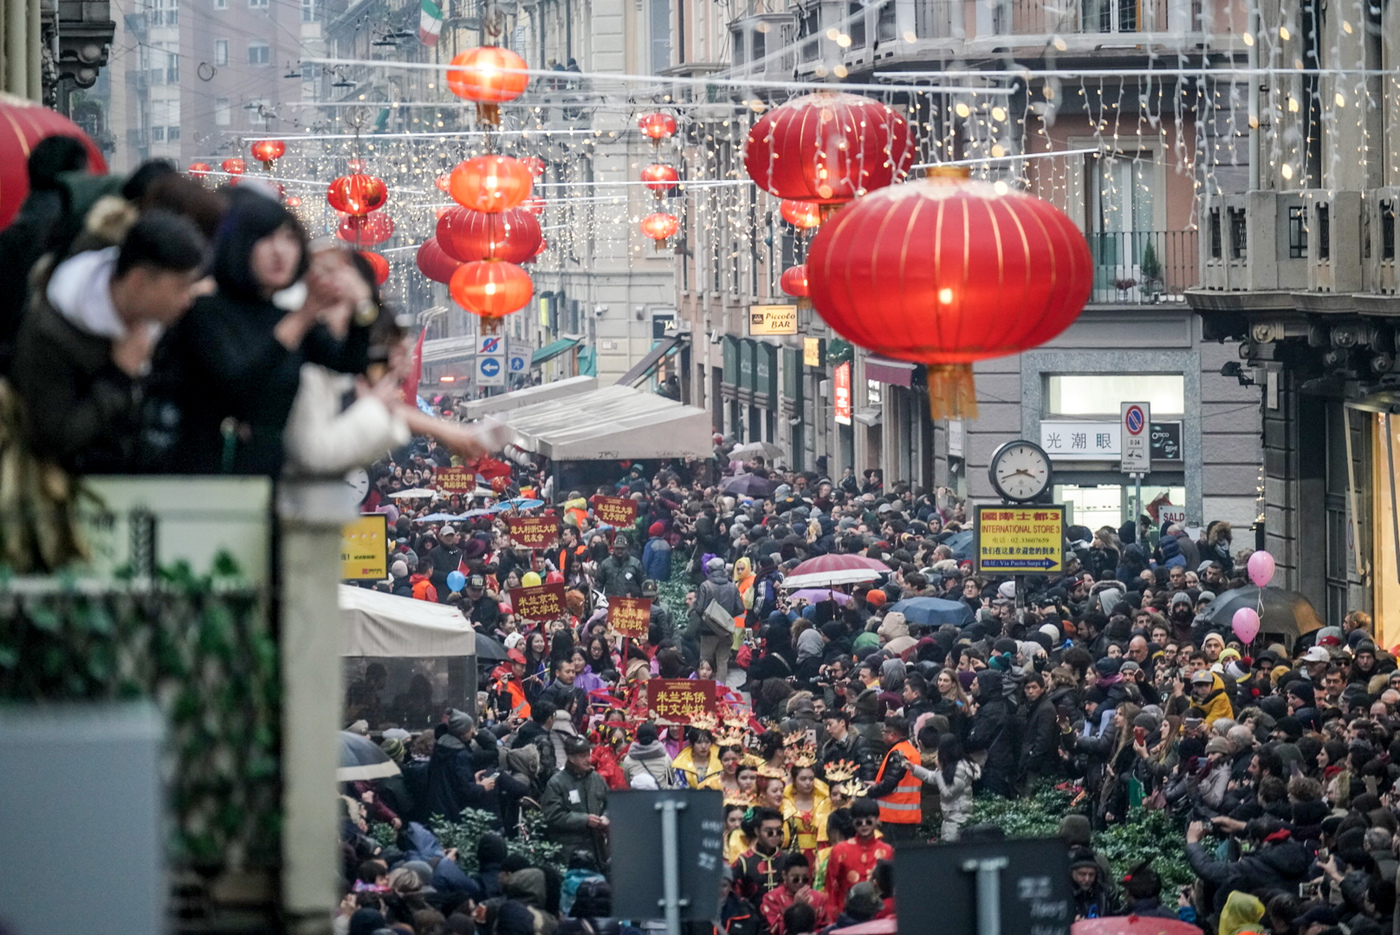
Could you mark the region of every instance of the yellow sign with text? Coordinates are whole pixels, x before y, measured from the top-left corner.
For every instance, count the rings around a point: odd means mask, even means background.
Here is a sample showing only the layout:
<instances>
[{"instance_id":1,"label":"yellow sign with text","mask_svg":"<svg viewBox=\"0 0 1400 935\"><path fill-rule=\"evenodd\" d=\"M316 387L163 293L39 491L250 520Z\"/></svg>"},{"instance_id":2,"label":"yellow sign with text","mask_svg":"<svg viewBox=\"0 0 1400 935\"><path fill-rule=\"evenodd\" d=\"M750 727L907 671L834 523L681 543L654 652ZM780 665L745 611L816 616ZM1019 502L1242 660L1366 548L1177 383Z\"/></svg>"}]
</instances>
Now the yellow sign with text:
<instances>
[{"instance_id":1,"label":"yellow sign with text","mask_svg":"<svg viewBox=\"0 0 1400 935\"><path fill-rule=\"evenodd\" d=\"M976 507L974 552L978 571L993 575L1052 574L1062 571L1065 509L1062 504L1042 505L982 505Z\"/></svg>"},{"instance_id":2,"label":"yellow sign with text","mask_svg":"<svg viewBox=\"0 0 1400 935\"><path fill-rule=\"evenodd\" d=\"M819 367L822 365L823 351L821 338L804 338L803 351L803 362L805 366Z\"/></svg>"},{"instance_id":3,"label":"yellow sign with text","mask_svg":"<svg viewBox=\"0 0 1400 935\"><path fill-rule=\"evenodd\" d=\"M342 565L341 580L380 580L388 577L387 535L386 514L364 514L342 527L341 557Z\"/></svg>"},{"instance_id":4,"label":"yellow sign with text","mask_svg":"<svg viewBox=\"0 0 1400 935\"><path fill-rule=\"evenodd\" d=\"M793 335L797 334L797 307L793 305L756 305L749 308L749 336Z\"/></svg>"}]
</instances>

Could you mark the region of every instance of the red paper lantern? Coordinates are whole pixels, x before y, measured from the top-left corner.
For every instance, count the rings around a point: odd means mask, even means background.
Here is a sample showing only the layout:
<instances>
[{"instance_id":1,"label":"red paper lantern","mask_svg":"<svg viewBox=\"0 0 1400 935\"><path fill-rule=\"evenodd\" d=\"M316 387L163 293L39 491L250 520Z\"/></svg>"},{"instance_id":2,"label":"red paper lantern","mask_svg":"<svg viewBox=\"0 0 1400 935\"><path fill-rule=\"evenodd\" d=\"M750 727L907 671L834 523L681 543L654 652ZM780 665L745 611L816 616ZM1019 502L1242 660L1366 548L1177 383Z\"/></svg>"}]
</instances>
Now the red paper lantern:
<instances>
[{"instance_id":1,"label":"red paper lantern","mask_svg":"<svg viewBox=\"0 0 1400 935\"><path fill-rule=\"evenodd\" d=\"M438 175L435 180L435 184L438 190L444 193L449 193L450 173L445 172Z\"/></svg>"},{"instance_id":2,"label":"red paper lantern","mask_svg":"<svg viewBox=\"0 0 1400 935\"><path fill-rule=\"evenodd\" d=\"M873 99L850 94L824 91L797 98L764 114L749 132L745 156L745 169L759 187L778 197L828 204L843 204L868 191L883 188L905 177L916 151L906 120L891 108Z\"/></svg>"},{"instance_id":3,"label":"red paper lantern","mask_svg":"<svg viewBox=\"0 0 1400 935\"><path fill-rule=\"evenodd\" d=\"M676 119L668 114L658 112L644 115L638 121L638 125L642 132L656 145L663 139L668 139L675 134L677 127Z\"/></svg>"},{"instance_id":4,"label":"red paper lantern","mask_svg":"<svg viewBox=\"0 0 1400 935\"><path fill-rule=\"evenodd\" d=\"M446 77L449 90L458 97L477 102L478 121L492 125L499 124L499 103L515 100L524 92L529 83L528 64L517 54L509 50L493 46L483 46L460 54L453 58Z\"/></svg>"},{"instance_id":5,"label":"red paper lantern","mask_svg":"<svg viewBox=\"0 0 1400 935\"><path fill-rule=\"evenodd\" d=\"M644 234L655 241L658 252L664 249L665 241L679 231L679 221L675 216L665 213L653 213L642 219L640 226Z\"/></svg>"},{"instance_id":6,"label":"red paper lantern","mask_svg":"<svg viewBox=\"0 0 1400 935\"><path fill-rule=\"evenodd\" d=\"M641 178L647 188L660 197L678 186L679 173L673 166L661 164L651 164L642 169Z\"/></svg>"},{"instance_id":7,"label":"red paper lantern","mask_svg":"<svg viewBox=\"0 0 1400 935\"><path fill-rule=\"evenodd\" d=\"M812 202L798 201L785 198L780 204L780 213L783 219L798 229L805 230L819 227L822 221L820 207Z\"/></svg>"},{"instance_id":8,"label":"red paper lantern","mask_svg":"<svg viewBox=\"0 0 1400 935\"><path fill-rule=\"evenodd\" d=\"M378 253L362 250L358 253L370 263L374 271L376 283L382 285L388 280L390 272L390 265L387 259Z\"/></svg>"},{"instance_id":9,"label":"red paper lantern","mask_svg":"<svg viewBox=\"0 0 1400 935\"><path fill-rule=\"evenodd\" d=\"M346 169L346 173L350 175L364 173L367 167L367 163L362 159L358 157L353 157L347 160Z\"/></svg>"},{"instance_id":10,"label":"red paper lantern","mask_svg":"<svg viewBox=\"0 0 1400 935\"><path fill-rule=\"evenodd\" d=\"M395 223L391 217L383 213L376 213L371 215L349 215L342 219L337 231L337 237L359 247L373 246L383 243L391 238L395 230Z\"/></svg>"},{"instance_id":11,"label":"red paper lantern","mask_svg":"<svg viewBox=\"0 0 1400 935\"><path fill-rule=\"evenodd\" d=\"M523 262L526 263L532 263L545 253L548 248L548 244L546 239L542 237L539 246L532 257Z\"/></svg>"},{"instance_id":12,"label":"red paper lantern","mask_svg":"<svg viewBox=\"0 0 1400 935\"><path fill-rule=\"evenodd\" d=\"M449 293L460 306L483 319L483 331L493 333L501 319L525 306L533 295L533 283L527 272L513 263L497 260L464 263L453 273L449 285Z\"/></svg>"},{"instance_id":13,"label":"red paper lantern","mask_svg":"<svg viewBox=\"0 0 1400 935\"><path fill-rule=\"evenodd\" d=\"M784 270L780 278L780 287L785 294L800 298L807 298L810 293L806 267L803 263Z\"/></svg>"},{"instance_id":14,"label":"red paper lantern","mask_svg":"<svg viewBox=\"0 0 1400 935\"><path fill-rule=\"evenodd\" d=\"M534 155L530 155L520 158L520 162L526 166L531 172L533 176L537 180L543 176L547 167L547 163L543 158Z\"/></svg>"},{"instance_id":15,"label":"red paper lantern","mask_svg":"<svg viewBox=\"0 0 1400 935\"><path fill-rule=\"evenodd\" d=\"M16 97L0 95L0 229L9 224L29 192L27 158L34 145L47 137L59 135L73 138L81 142L86 152L89 173L106 175L107 167L101 151L75 123L55 111Z\"/></svg>"},{"instance_id":16,"label":"red paper lantern","mask_svg":"<svg viewBox=\"0 0 1400 935\"><path fill-rule=\"evenodd\" d=\"M224 173L233 176L238 176L244 174L246 170L246 163L242 158L236 157L231 157L224 160L221 164L221 168Z\"/></svg>"},{"instance_id":17,"label":"red paper lantern","mask_svg":"<svg viewBox=\"0 0 1400 935\"><path fill-rule=\"evenodd\" d=\"M452 275L461 264L445 252L435 237L430 237L420 245L416 255L416 263L419 270L430 280L446 284L451 280Z\"/></svg>"},{"instance_id":18,"label":"red paper lantern","mask_svg":"<svg viewBox=\"0 0 1400 935\"><path fill-rule=\"evenodd\" d=\"M193 177L202 179L213 171L210 164L203 162L195 162L189 165L187 172Z\"/></svg>"},{"instance_id":19,"label":"red paper lantern","mask_svg":"<svg viewBox=\"0 0 1400 935\"><path fill-rule=\"evenodd\" d=\"M270 139L272 140L260 140L253 143L250 148L252 156L262 163L267 170L271 172L275 161L284 155L286 147L282 140Z\"/></svg>"},{"instance_id":20,"label":"red paper lantern","mask_svg":"<svg viewBox=\"0 0 1400 935\"><path fill-rule=\"evenodd\" d=\"M518 160L507 156L494 155L478 157L462 162L452 171L449 182L449 192L454 201L465 208L490 213L502 211L520 204L531 193L533 177L528 168Z\"/></svg>"},{"instance_id":21,"label":"red paper lantern","mask_svg":"<svg viewBox=\"0 0 1400 935\"><path fill-rule=\"evenodd\" d=\"M894 187L867 195L826 221L814 239L806 264L812 303L842 337L882 355L927 365L932 419L975 417L976 403L971 366L975 361L1018 353L1051 340L1077 318L1090 294L1094 268L1085 238L1066 215L1038 197L966 180L966 171L945 171L928 181Z\"/></svg>"},{"instance_id":22,"label":"red paper lantern","mask_svg":"<svg viewBox=\"0 0 1400 935\"><path fill-rule=\"evenodd\" d=\"M284 201L284 205L289 208L296 208L302 206L302 199L298 196L287 196Z\"/></svg>"},{"instance_id":23,"label":"red paper lantern","mask_svg":"<svg viewBox=\"0 0 1400 935\"><path fill-rule=\"evenodd\" d=\"M363 174L354 174L336 178L328 187L327 200L332 208L344 214L357 215L366 215L383 207L387 201L387 186L381 178Z\"/></svg>"},{"instance_id":24,"label":"red paper lantern","mask_svg":"<svg viewBox=\"0 0 1400 935\"><path fill-rule=\"evenodd\" d=\"M533 214L519 207L496 213L485 213L458 207L449 210L439 219L436 230L436 239L445 253L463 262L471 262L494 259L520 263L534 256L542 237L540 226Z\"/></svg>"},{"instance_id":25,"label":"red paper lantern","mask_svg":"<svg viewBox=\"0 0 1400 935\"><path fill-rule=\"evenodd\" d=\"M537 217L542 216L547 206L547 201L543 198L536 195L526 199L521 203L520 207Z\"/></svg>"}]
</instances>

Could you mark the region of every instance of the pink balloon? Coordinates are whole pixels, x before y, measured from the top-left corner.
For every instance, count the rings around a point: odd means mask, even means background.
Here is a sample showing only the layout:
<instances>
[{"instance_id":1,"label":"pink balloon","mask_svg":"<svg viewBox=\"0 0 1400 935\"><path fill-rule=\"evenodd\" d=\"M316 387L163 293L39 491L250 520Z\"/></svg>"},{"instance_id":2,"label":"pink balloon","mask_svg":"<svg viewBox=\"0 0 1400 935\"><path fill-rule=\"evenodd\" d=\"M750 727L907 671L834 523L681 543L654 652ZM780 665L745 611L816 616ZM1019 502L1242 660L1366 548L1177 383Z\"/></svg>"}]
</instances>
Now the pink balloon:
<instances>
[{"instance_id":1,"label":"pink balloon","mask_svg":"<svg viewBox=\"0 0 1400 935\"><path fill-rule=\"evenodd\" d=\"M1237 610L1232 617L1232 629L1234 633L1243 643L1248 644L1252 642L1258 634L1260 627L1260 619L1256 611L1251 608L1245 607Z\"/></svg>"},{"instance_id":2,"label":"pink balloon","mask_svg":"<svg viewBox=\"0 0 1400 935\"><path fill-rule=\"evenodd\" d=\"M1247 571L1250 581L1256 586L1262 588L1267 586L1275 575L1276 563L1271 554L1266 551L1260 550L1252 553L1247 561Z\"/></svg>"}]
</instances>

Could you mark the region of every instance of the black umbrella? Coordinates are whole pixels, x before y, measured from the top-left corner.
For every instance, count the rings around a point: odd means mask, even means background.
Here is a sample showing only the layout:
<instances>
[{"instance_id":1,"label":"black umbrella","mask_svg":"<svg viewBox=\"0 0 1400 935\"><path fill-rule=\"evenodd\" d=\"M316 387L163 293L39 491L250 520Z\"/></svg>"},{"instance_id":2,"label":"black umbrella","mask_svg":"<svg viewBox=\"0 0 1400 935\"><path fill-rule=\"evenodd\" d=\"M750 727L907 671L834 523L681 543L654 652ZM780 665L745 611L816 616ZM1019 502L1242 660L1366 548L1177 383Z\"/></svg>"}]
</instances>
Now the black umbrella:
<instances>
[{"instance_id":1,"label":"black umbrella","mask_svg":"<svg viewBox=\"0 0 1400 935\"><path fill-rule=\"evenodd\" d=\"M1293 640L1322 628L1325 624L1307 598L1300 593L1271 586L1263 589L1263 599L1260 630L1261 635L1283 637L1288 640ZM1207 610L1207 619L1229 631L1235 611L1245 607L1260 611L1260 588L1250 585L1242 588L1226 591L1218 595Z\"/></svg>"},{"instance_id":2,"label":"black umbrella","mask_svg":"<svg viewBox=\"0 0 1400 935\"><path fill-rule=\"evenodd\" d=\"M348 731L340 731L339 735L340 741L340 756L337 777L338 782L364 781L401 775L400 768L378 745L364 736Z\"/></svg>"},{"instance_id":3,"label":"black umbrella","mask_svg":"<svg viewBox=\"0 0 1400 935\"><path fill-rule=\"evenodd\" d=\"M722 480L719 485L720 490L731 495L760 499L771 497L778 486L776 481L753 474L741 474Z\"/></svg>"},{"instance_id":4,"label":"black umbrella","mask_svg":"<svg viewBox=\"0 0 1400 935\"><path fill-rule=\"evenodd\" d=\"M475 639L476 656L478 661L493 662L503 662L508 660L508 654L503 645L490 636L477 632Z\"/></svg>"}]
</instances>

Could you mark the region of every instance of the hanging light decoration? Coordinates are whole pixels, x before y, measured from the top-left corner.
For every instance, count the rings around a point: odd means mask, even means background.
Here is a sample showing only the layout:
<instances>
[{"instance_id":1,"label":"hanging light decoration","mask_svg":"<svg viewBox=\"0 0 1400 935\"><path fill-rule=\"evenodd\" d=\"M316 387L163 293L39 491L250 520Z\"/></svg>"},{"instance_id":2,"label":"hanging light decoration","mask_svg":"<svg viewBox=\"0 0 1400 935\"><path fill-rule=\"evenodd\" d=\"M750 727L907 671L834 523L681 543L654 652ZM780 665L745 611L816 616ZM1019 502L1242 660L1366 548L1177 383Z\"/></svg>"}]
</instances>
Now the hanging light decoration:
<instances>
[{"instance_id":1,"label":"hanging light decoration","mask_svg":"<svg viewBox=\"0 0 1400 935\"><path fill-rule=\"evenodd\" d=\"M289 208L297 208L302 206L302 199L298 196L292 195L294 196L287 196L284 200L284 205Z\"/></svg>"},{"instance_id":2,"label":"hanging light decoration","mask_svg":"<svg viewBox=\"0 0 1400 935\"><path fill-rule=\"evenodd\" d=\"M651 141L654 147L659 145L661 141L672 137L678 128L675 118L668 114L658 112L644 115L638 120L638 125L641 130Z\"/></svg>"},{"instance_id":3,"label":"hanging light decoration","mask_svg":"<svg viewBox=\"0 0 1400 935\"><path fill-rule=\"evenodd\" d=\"M494 213L480 212L458 207L449 210L439 219L436 230L436 239L441 248L449 255L462 262L471 262L494 259L520 263L534 256L542 239L540 226L534 215L520 207Z\"/></svg>"},{"instance_id":4,"label":"hanging light decoration","mask_svg":"<svg viewBox=\"0 0 1400 935\"><path fill-rule=\"evenodd\" d=\"M805 264L799 264L785 270L780 277L780 287L785 294L798 298L798 307L805 310L811 307L809 299L810 292L806 268Z\"/></svg>"},{"instance_id":5,"label":"hanging light decoration","mask_svg":"<svg viewBox=\"0 0 1400 935\"><path fill-rule=\"evenodd\" d=\"M481 317L483 333L495 333L502 318L523 308L533 295L533 283L528 273L516 264L500 260L487 260L462 264L453 274L449 283L449 292L454 300L466 310Z\"/></svg>"},{"instance_id":6,"label":"hanging light decoration","mask_svg":"<svg viewBox=\"0 0 1400 935\"><path fill-rule=\"evenodd\" d=\"M361 157L353 157L347 160L346 169L347 174L357 174L364 173L367 167L367 163Z\"/></svg>"},{"instance_id":7,"label":"hanging light decoration","mask_svg":"<svg viewBox=\"0 0 1400 935\"><path fill-rule=\"evenodd\" d=\"M445 194L449 192L450 177L450 173L445 172L439 174L435 180L435 185L438 190Z\"/></svg>"},{"instance_id":8,"label":"hanging light decoration","mask_svg":"<svg viewBox=\"0 0 1400 935\"><path fill-rule=\"evenodd\" d=\"M528 168L536 180L540 179L545 173L547 166L546 161L541 157L534 155L529 155L520 158L520 162Z\"/></svg>"},{"instance_id":9,"label":"hanging light decoration","mask_svg":"<svg viewBox=\"0 0 1400 935\"><path fill-rule=\"evenodd\" d=\"M383 212L369 215L349 215L343 218L337 230L337 237L358 247L374 246L385 242L393 236L395 229L395 224L392 218Z\"/></svg>"},{"instance_id":10,"label":"hanging light decoration","mask_svg":"<svg viewBox=\"0 0 1400 935\"><path fill-rule=\"evenodd\" d=\"M655 241L655 250L659 252L663 251L667 240L679 231L679 220L673 215L666 213L659 212L648 215L640 223L641 230L644 234Z\"/></svg>"},{"instance_id":11,"label":"hanging light decoration","mask_svg":"<svg viewBox=\"0 0 1400 935\"><path fill-rule=\"evenodd\" d=\"M820 226L822 220L820 206L811 202L783 199L780 204L780 213L783 219L800 230L809 230Z\"/></svg>"},{"instance_id":12,"label":"hanging light decoration","mask_svg":"<svg viewBox=\"0 0 1400 935\"><path fill-rule=\"evenodd\" d=\"M679 178L679 173L673 166L661 164L651 164L641 170L641 178L645 185L658 199L664 197L678 186Z\"/></svg>"},{"instance_id":13,"label":"hanging light decoration","mask_svg":"<svg viewBox=\"0 0 1400 935\"><path fill-rule=\"evenodd\" d=\"M387 201L387 187L384 181L377 177L358 173L337 178L330 183L327 194L327 201L333 209L345 214L356 215L366 215L383 207Z\"/></svg>"},{"instance_id":14,"label":"hanging light decoration","mask_svg":"<svg viewBox=\"0 0 1400 935\"><path fill-rule=\"evenodd\" d=\"M1038 346L1063 331L1082 311L1093 285L1093 264L1084 236L1064 213L1041 199L997 185L969 182L965 168L948 166L926 181L893 187L867 195L829 219L815 236L806 264L811 300L818 312L843 338L882 355L926 365L931 418L974 418L977 410L971 363L1017 353Z\"/></svg>"},{"instance_id":15,"label":"hanging light decoration","mask_svg":"<svg viewBox=\"0 0 1400 935\"><path fill-rule=\"evenodd\" d=\"M202 179L206 177L213 171L211 165L205 162L195 162L190 164L187 170L189 175L198 179Z\"/></svg>"},{"instance_id":16,"label":"hanging light decoration","mask_svg":"<svg viewBox=\"0 0 1400 935\"><path fill-rule=\"evenodd\" d=\"M430 237L420 245L416 255L416 266L430 280L445 284L450 282L452 275L461 264L445 252L435 237Z\"/></svg>"},{"instance_id":17,"label":"hanging light decoration","mask_svg":"<svg viewBox=\"0 0 1400 935\"><path fill-rule=\"evenodd\" d=\"M513 157L489 154L461 162L452 172L449 181L449 195L462 207L489 213L502 211L520 204L532 192L533 176L525 165Z\"/></svg>"},{"instance_id":18,"label":"hanging light decoration","mask_svg":"<svg viewBox=\"0 0 1400 935\"><path fill-rule=\"evenodd\" d=\"M529 83L528 66L524 59L510 50L494 46L483 46L460 54L453 58L446 77L449 90L458 97L476 102L478 123L495 126L500 124L499 104L515 100L525 91Z\"/></svg>"},{"instance_id":19,"label":"hanging light decoration","mask_svg":"<svg viewBox=\"0 0 1400 935\"><path fill-rule=\"evenodd\" d=\"M380 254L374 252L361 250L359 253L373 268L376 284L383 285L390 276L390 265L387 259Z\"/></svg>"},{"instance_id":20,"label":"hanging light decoration","mask_svg":"<svg viewBox=\"0 0 1400 935\"><path fill-rule=\"evenodd\" d=\"M224 160L221 164L221 168L224 173L233 176L239 176L245 173L246 169L246 163L242 158L236 157L231 157Z\"/></svg>"},{"instance_id":21,"label":"hanging light decoration","mask_svg":"<svg viewBox=\"0 0 1400 935\"><path fill-rule=\"evenodd\" d=\"M285 154L286 147L284 141L276 139L270 139L256 141L251 145L250 150L253 157L262 163L267 172L271 173L277 160Z\"/></svg>"},{"instance_id":22,"label":"hanging light decoration","mask_svg":"<svg viewBox=\"0 0 1400 935\"><path fill-rule=\"evenodd\" d=\"M905 177L917 150L906 120L895 111L877 100L851 94L824 91L794 99L762 115L750 130L745 153L745 169L759 187L776 196L828 205L847 203L865 192L885 187Z\"/></svg>"}]
</instances>

